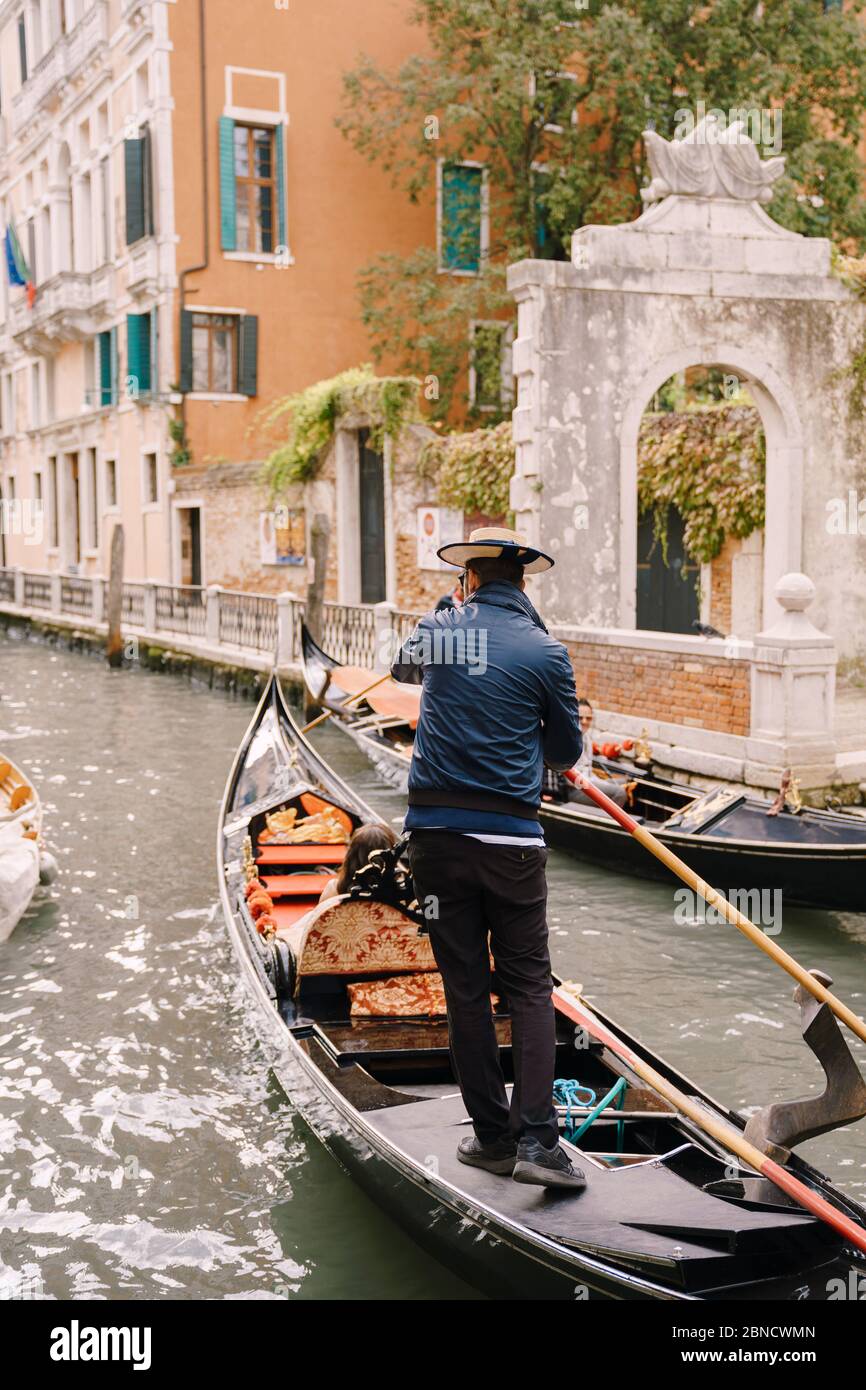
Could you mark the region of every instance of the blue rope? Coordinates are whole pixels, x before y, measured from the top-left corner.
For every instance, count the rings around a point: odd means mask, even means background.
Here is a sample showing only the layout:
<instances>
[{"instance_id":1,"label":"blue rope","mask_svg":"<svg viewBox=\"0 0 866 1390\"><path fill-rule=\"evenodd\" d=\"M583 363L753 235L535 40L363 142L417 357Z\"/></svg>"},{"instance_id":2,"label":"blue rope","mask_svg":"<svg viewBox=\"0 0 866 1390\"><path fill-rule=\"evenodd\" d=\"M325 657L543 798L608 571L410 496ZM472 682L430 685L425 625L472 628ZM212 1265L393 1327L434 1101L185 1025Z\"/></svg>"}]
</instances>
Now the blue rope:
<instances>
[{"instance_id":1,"label":"blue rope","mask_svg":"<svg viewBox=\"0 0 866 1390\"><path fill-rule=\"evenodd\" d=\"M599 1114L613 1102L618 1110L623 1108L627 1083L624 1077L620 1077L600 1101L596 1101L596 1093L590 1088L570 1079L559 1079L554 1082L554 1102L567 1106L565 1137L570 1143L576 1143L580 1138L592 1125ZM592 1107L589 1115L585 1117L576 1129L571 1128L571 1105L578 1105L582 1108ZM617 1151L622 1152L624 1128L622 1121L617 1121ZM584 1091L591 1098L587 1101L582 1101L576 1093Z\"/></svg>"}]
</instances>

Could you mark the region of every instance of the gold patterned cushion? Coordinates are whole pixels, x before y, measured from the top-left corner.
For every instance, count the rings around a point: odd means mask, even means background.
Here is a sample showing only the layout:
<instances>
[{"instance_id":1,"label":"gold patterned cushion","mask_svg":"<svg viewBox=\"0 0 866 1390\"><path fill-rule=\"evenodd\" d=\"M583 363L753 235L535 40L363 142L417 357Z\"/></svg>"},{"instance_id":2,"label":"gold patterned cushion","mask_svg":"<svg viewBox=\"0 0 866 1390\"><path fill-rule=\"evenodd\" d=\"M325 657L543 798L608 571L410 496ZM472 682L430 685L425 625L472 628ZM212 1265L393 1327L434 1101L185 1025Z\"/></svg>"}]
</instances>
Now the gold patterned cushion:
<instances>
[{"instance_id":1,"label":"gold patterned cushion","mask_svg":"<svg viewBox=\"0 0 866 1390\"><path fill-rule=\"evenodd\" d=\"M350 1001L350 1016L381 1017L436 1015L444 1016L446 1012L445 998L441 975L437 971L355 983L346 986Z\"/></svg>"},{"instance_id":2,"label":"gold patterned cushion","mask_svg":"<svg viewBox=\"0 0 866 1390\"><path fill-rule=\"evenodd\" d=\"M445 1016L447 1012L441 973L435 972L398 976L385 979L347 984L346 988L350 1001L350 1016L381 1017ZM499 1003L498 997L491 994L491 1004Z\"/></svg>"},{"instance_id":3,"label":"gold patterned cushion","mask_svg":"<svg viewBox=\"0 0 866 1390\"><path fill-rule=\"evenodd\" d=\"M359 900L338 899L323 905L307 928L299 947L298 975L345 975L390 971L410 972L435 971L436 965L428 935L419 935L417 925L396 908L382 903Z\"/></svg>"}]
</instances>

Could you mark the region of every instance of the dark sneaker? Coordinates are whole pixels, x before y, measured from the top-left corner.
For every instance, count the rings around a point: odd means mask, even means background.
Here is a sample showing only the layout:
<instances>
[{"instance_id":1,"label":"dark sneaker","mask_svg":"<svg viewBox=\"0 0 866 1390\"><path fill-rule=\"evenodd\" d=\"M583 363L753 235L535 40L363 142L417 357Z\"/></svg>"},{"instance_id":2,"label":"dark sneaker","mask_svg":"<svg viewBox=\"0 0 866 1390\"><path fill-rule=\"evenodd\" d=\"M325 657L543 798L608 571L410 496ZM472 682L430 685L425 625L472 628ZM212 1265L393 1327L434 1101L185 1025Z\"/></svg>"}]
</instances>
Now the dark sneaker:
<instances>
[{"instance_id":1,"label":"dark sneaker","mask_svg":"<svg viewBox=\"0 0 866 1390\"><path fill-rule=\"evenodd\" d=\"M523 1138L519 1141L517 1159L512 1175L515 1181L577 1191L586 1187L586 1177L581 1170L574 1167L564 1149L559 1144L553 1149L547 1149L537 1139Z\"/></svg>"},{"instance_id":2,"label":"dark sneaker","mask_svg":"<svg viewBox=\"0 0 866 1390\"><path fill-rule=\"evenodd\" d=\"M517 1158L517 1145L512 1138L504 1138L485 1146L474 1136L461 1139L458 1145L457 1154L458 1161L468 1165L479 1167L498 1175L511 1175Z\"/></svg>"}]
</instances>

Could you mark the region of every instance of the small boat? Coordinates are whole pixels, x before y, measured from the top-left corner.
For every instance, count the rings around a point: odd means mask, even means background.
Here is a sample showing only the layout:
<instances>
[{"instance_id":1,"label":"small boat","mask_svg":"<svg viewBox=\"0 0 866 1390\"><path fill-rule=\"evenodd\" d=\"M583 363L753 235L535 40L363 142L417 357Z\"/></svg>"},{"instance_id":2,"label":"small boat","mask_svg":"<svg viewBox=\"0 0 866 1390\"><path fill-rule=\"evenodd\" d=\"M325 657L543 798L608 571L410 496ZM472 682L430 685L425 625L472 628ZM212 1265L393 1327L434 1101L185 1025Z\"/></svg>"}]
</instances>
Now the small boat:
<instances>
[{"instance_id":1,"label":"small boat","mask_svg":"<svg viewBox=\"0 0 866 1390\"><path fill-rule=\"evenodd\" d=\"M618 1039L734 1133L743 1134L744 1121L625 1034L593 1005L585 1015L608 1032L602 1043L557 1005L557 1096L564 1141L588 1179L582 1194L549 1193L458 1163L455 1148L470 1124L451 1068L441 983L423 923L395 850L375 857L343 894L319 902L321 889L342 862L352 829L379 818L314 750L292 718L276 678L272 676L235 758L220 809L217 843L219 889L227 927L279 1083L317 1136L364 1190L427 1250L483 1292L504 1298L627 1298L671 1301L828 1298L833 1279L846 1288L855 1257L845 1238L743 1164L655 1091L610 1044ZM866 1212L793 1152L786 1168L865 1232ZM511 1020L494 974L495 1024L507 1080L511 1072Z\"/></svg>"},{"instance_id":2,"label":"small boat","mask_svg":"<svg viewBox=\"0 0 866 1390\"><path fill-rule=\"evenodd\" d=\"M616 781L633 782L629 811L704 879L726 894L780 893L783 904L866 913L866 818L845 812L784 805L773 815L771 801L732 788L718 787L696 795L696 788L661 777L652 767L599 758L594 763L597 772ZM355 743L385 780L400 791L406 788L417 709L413 719L399 719L399 710L385 717L370 705L347 706L347 699L376 677L365 668L344 668L322 651L304 628L302 646L305 679L312 698L335 712L337 724ZM597 807L569 801L564 785L544 797L538 814L548 843L598 865L672 883L671 872ZM401 687L416 693L419 687Z\"/></svg>"},{"instance_id":3,"label":"small boat","mask_svg":"<svg viewBox=\"0 0 866 1390\"><path fill-rule=\"evenodd\" d=\"M42 825L42 807L38 795L22 771L0 751L0 943L8 938L28 908L40 879L40 837Z\"/></svg>"}]
</instances>

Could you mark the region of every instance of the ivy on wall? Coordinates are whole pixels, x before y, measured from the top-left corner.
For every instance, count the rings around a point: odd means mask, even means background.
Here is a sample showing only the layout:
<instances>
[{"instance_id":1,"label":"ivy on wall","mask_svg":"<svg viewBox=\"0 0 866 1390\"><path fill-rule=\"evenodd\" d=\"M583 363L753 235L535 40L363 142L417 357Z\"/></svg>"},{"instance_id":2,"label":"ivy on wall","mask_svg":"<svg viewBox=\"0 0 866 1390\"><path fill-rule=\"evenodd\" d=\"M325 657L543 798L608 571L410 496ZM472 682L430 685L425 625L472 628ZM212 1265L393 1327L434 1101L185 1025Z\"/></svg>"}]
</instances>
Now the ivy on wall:
<instances>
[{"instance_id":1,"label":"ivy on wall","mask_svg":"<svg viewBox=\"0 0 866 1390\"><path fill-rule=\"evenodd\" d=\"M450 434L430 441L420 455L418 466L419 477L436 482L438 501L443 505L454 507L470 513L479 512L491 516L505 515L510 511L509 484L515 465L514 448L511 420L506 420L493 428Z\"/></svg>"},{"instance_id":2,"label":"ivy on wall","mask_svg":"<svg viewBox=\"0 0 866 1390\"><path fill-rule=\"evenodd\" d=\"M849 415L852 420L862 420L866 411L866 332L864 332L859 348L853 355L847 368L838 374L849 379L848 405ZM845 255L834 245L832 249L831 266L834 274L861 299L866 299L866 257L856 257Z\"/></svg>"},{"instance_id":3,"label":"ivy on wall","mask_svg":"<svg viewBox=\"0 0 866 1390\"><path fill-rule=\"evenodd\" d=\"M305 482L315 475L325 451L333 438L340 417L355 412L363 414L369 422L371 448L381 452L385 438L397 436L405 425L418 418L418 396L420 384L415 377L378 376L370 365L366 364L313 384L301 391L277 401L263 413L260 422L267 431L287 430L287 437L272 450L265 463L265 480L274 495L292 484Z\"/></svg>"},{"instance_id":4,"label":"ivy on wall","mask_svg":"<svg viewBox=\"0 0 866 1390\"><path fill-rule=\"evenodd\" d=\"M683 411L648 413L643 416L638 443L638 511L652 513L655 532L666 560L667 522L671 506L683 516L685 549L694 560L707 564L721 552L726 536L744 539L765 524L765 442L759 414L753 406L719 404L696 406Z\"/></svg>"}]
</instances>

